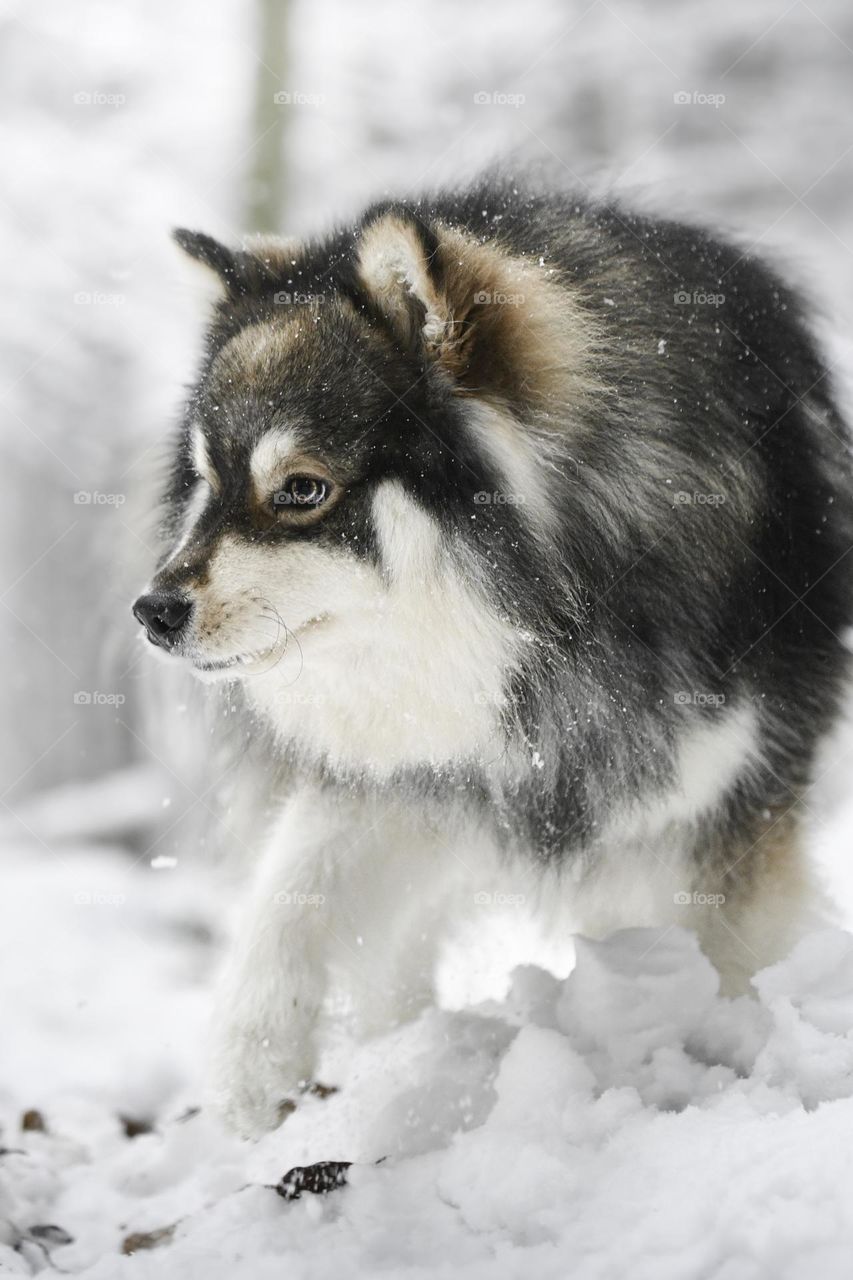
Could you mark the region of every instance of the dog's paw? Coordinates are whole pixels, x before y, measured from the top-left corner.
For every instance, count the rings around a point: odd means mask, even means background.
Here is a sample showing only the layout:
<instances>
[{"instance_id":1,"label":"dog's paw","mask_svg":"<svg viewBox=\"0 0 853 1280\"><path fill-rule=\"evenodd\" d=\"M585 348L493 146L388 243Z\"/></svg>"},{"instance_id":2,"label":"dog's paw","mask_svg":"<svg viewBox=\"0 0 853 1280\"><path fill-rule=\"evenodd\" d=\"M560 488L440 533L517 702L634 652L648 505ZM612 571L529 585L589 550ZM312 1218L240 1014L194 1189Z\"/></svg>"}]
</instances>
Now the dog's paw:
<instances>
[{"instance_id":1,"label":"dog's paw","mask_svg":"<svg viewBox=\"0 0 853 1280\"><path fill-rule=\"evenodd\" d=\"M212 1103L230 1129L244 1137L256 1138L277 1127L294 1108L298 1097L311 1077L314 1064L309 1035L297 1033L296 1028L289 1028L286 1033L263 1026L242 1024L236 1021L220 1036L213 1056L209 1090Z\"/></svg>"}]
</instances>

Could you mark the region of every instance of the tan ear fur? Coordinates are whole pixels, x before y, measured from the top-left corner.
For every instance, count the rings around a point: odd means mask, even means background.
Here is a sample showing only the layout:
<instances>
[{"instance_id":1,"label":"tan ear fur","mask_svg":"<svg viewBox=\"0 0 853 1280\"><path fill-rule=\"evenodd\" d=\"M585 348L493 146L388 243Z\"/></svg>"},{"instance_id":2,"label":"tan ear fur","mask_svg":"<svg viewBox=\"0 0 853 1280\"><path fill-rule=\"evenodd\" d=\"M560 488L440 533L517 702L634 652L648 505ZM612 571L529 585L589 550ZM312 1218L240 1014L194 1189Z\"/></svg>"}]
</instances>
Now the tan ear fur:
<instances>
[{"instance_id":1,"label":"tan ear fur","mask_svg":"<svg viewBox=\"0 0 853 1280\"><path fill-rule=\"evenodd\" d=\"M406 344L418 339L426 356L439 364L453 380L459 394L476 396L505 406L544 410L589 394L601 386L593 368L599 335L578 294L541 257L534 261L510 254L497 240L481 242L455 228L440 224L431 228L437 238L437 251L428 259L416 227L394 211L373 221L362 234L357 263L361 281Z\"/></svg>"}]
</instances>

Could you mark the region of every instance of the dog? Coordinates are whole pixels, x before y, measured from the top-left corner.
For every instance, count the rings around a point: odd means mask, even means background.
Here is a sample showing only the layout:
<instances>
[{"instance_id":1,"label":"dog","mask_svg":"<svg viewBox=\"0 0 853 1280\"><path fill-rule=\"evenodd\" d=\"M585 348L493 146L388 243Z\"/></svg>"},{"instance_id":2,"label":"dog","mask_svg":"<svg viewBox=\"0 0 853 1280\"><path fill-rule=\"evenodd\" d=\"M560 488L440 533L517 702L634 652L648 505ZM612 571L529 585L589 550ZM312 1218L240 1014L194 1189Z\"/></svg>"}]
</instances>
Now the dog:
<instances>
[{"instance_id":1,"label":"dog","mask_svg":"<svg viewBox=\"0 0 853 1280\"><path fill-rule=\"evenodd\" d=\"M258 868L247 919L224 978L213 1058L214 1090L227 1121L247 1136L269 1130L316 1070L318 1017L337 969L346 977L364 1028L381 1031L430 1001L435 949L445 924L470 890L509 863L537 887L543 911L566 901L583 932L598 937L624 925L692 927L729 992L744 991L754 970L782 956L821 908L804 848L803 820L818 747L837 719L848 682L853 526L847 434L801 300L766 264L699 228L487 178L466 189L373 204L356 222L311 242L257 237L236 250L200 232L177 230L174 238L214 288L203 358L184 415L167 493L164 560L133 610L153 645L208 681L236 683L273 760L296 780Z\"/></svg>"}]
</instances>

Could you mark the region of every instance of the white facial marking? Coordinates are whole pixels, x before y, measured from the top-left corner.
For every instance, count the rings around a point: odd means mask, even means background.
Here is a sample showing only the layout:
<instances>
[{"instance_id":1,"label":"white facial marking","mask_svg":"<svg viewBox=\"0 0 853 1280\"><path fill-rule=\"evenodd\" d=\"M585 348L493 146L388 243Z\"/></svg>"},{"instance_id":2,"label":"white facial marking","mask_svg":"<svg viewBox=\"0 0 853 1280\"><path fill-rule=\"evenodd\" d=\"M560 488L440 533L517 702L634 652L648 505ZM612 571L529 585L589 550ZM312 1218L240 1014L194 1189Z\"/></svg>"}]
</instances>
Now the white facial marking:
<instances>
[{"instance_id":1,"label":"white facial marking","mask_svg":"<svg viewBox=\"0 0 853 1280\"><path fill-rule=\"evenodd\" d=\"M210 487L213 491L218 493L221 487L219 478L212 463L206 438L200 427L196 425L192 428L191 439L191 456L192 464L196 472Z\"/></svg>"},{"instance_id":2,"label":"white facial marking","mask_svg":"<svg viewBox=\"0 0 853 1280\"><path fill-rule=\"evenodd\" d=\"M297 453L297 435L293 429L277 428L267 432L254 447L250 461L250 472L258 495L266 495L273 491L276 485L282 479L282 466L288 456Z\"/></svg>"},{"instance_id":3,"label":"white facial marking","mask_svg":"<svg viewBox=\"0 0 853 1280\"><path fill-rule=\"evenodd\" d=\"M187 502L180 535L170 558L172 560L179 555L191 540L193 532L211 497L212 487L206 479L199 479L196 483Z\"/></svg>"},{"instance_id":4,"label":"white facial marking","mask_svg":"<svg viewBox=\"0 0 853 1280\"><path fill-rule=\"evenodd\" d=\"M485 763L502 752L499 716L507 670L512 666L519 642L509 626L496 618L454 560L435 522L395 481L385 481L373 497L373 516L380 549L381 571L363 566L361 579L352 581L327 622L300 635L302 666L298 681L280 695L278 719L286 733L345 767L363 768L384 777L404 765L478 758ZM299 697L316 698L316 706L299 706ZM265 690L257 705L266 703ZM247 687L252 697L255 681Z\"/></svg>"},{"instance_id":5,"label":"white facial marking","mask_svg":"<svg viewBox=\"0 0 853 1280\"><path fill-rule=\"evenodd\" d=\"M242 661L224 668L225 675L244 677L248 698L284 740L293 741L311 756L324 757L335 767L387 777L400 767L465 759L491 760L500 757L504 745L499 725L506 672L514 663L520 641L508 625L496 618L446 544L436 523L396 482L384 482L373 496L373 513L380 550L380 568L338 547L318 543L252 544L236 538L223 538L212 556L204 585L197 589L193 642L201 660L226 660L238 653Z\"/></svg>"},{"instance_id":6,"label":"white facial marking","mask_svg":"<svg viewBox=\"0 0 853 1280\"><path fill-rule=\"evenodd\" d=\"M382 563L392 584L403 590L408 579L418 581L428 590L434 581L441 557L441 535L439 527L418 504L408 497L397 482L386 481L378 487L373 502L374 521L380 545Z\"/></svg>"}]
</instances>

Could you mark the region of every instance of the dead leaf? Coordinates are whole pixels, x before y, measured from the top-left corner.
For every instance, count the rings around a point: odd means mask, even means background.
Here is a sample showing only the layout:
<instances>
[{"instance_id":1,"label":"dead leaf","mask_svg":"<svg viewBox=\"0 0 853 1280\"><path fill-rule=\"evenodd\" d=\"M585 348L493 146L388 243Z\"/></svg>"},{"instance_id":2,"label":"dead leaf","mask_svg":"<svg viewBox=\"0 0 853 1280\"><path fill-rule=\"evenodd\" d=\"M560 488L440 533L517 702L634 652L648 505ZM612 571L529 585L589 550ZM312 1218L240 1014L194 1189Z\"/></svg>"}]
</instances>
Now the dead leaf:
<instances>
[{"instance_id":1,"label":"dead leaf","mask_svg":"<svg viewBox=\"0 0 853 1280\"><path fill-rule=\"evenodd\" d=\"M156 1248L171 1241L178 1223L149 1232L142 1232L132 1233L124 1239L121 1251L123 1255L132 1255L137 1252Z\"/></svg>"}]
</instances>

